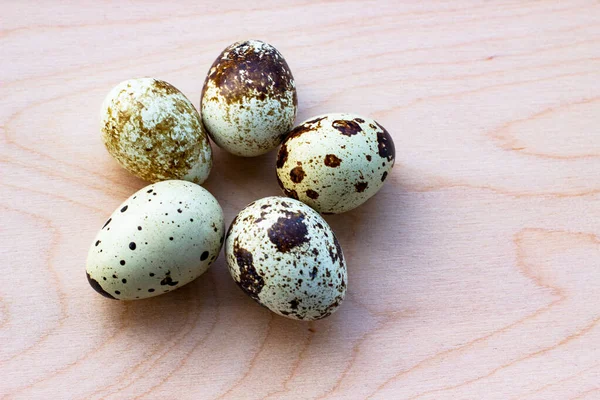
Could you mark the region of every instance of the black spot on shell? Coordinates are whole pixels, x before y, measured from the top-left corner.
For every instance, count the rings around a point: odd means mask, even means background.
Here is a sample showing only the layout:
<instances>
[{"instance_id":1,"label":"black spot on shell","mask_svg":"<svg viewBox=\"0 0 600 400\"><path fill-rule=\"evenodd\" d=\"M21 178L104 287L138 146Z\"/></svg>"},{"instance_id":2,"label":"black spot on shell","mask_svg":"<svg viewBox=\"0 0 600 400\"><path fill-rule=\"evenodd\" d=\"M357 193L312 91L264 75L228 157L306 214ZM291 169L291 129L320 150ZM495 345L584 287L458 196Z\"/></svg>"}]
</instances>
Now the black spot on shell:
<instances>
[{"instance_id":1,"label":"black spot on shell","mask_svg":"<svg viewBox=\"0 0 600 400\"><path fill-rule=\"evenodd\" d=\"M366 159L369 161L373 160L372 159L371 155L366 155Z\"/></svg>"},{"instance_id":2,"label":"black spot on shell","mask_svg":"<svg viewBox=\"0 0 600 400\"><path fill-rule=\"evenodd\" d=\"M356 190L356 192L364 192L364 190L366 190L368 186L368 183L366 182L359 182L354 185Z\"/></svg>"},{"instance_id":3,"label":"black spot on shell","mask_svg":"<svg viewBox=\"0 0 600 400\"><path fill-rule=\"evenodd\" d=\"M176 210L179 212L177 213L182 213L182 210L180 209Z\"/></svg>"},{"instance_id":4,"label":"black spot on shell","mask_svg":"<svg viewBox=\"0 0 600 400\"><path fill-rule=\"evenodd\" d=\"M151 277L155 276L155 274L153 273L149 273L150 278Z\"/></svg>"},{"instance_id":5,"label":"black spot on shell","mask_svg":"<svg viewBox=\"0 0 600 400\"><path fill-rule=\"evenodd\" d=\"M310 280L314 280L318 272L318 270L316 266L314 266L312 270L309 273L309 277L312 279Z\"/></svg>"},{"instance_id":6,"label":"black spot on shell","mask_svg":"<svg viewBox=\"0 0 600 400\"><path fill-rule=\"evenodd\" d=\"M200 260L203 261L207 259L209 255L209 252L208 251L204 251L201 255Z\"/></svg>"},{"instance_id":7,"label":"black spot on shell","mask_svg":"<svg viewBox=\"0 0 600 400\"><path fill-rule=\"evenodd\" d=\"M125 260L120 260L120 265L122 265L122 266L126 264Z\"/></svg>"},{"instance_id":8,"label":"black spot on shell","mask_svg":"<svg viewBox=\"0 0 600 400\"><path fill-rule=\"evenodd\" d=\"M277 247L278 251L285 253L298 246L309 241L307 228L304 222L305 215L299 212L295 213L290 213L285 217L280 217L268 230L268 236L271 242Z\"/></svg>"},{"instance_id":9,"label":"black spot on shell","mask_svg":"<svg viewBox=\"0 0 600 400\"><path fill-rule=\"evenodd\" d=\"M128 209L128 207L126 204L120 211L123 213L124 212Z\"/></svg>"},{"instance_id":10,"label":"black spot on shell","mask_svg":"<svg viewBox=\"0 0 600 400\"><path fill-rule=\"evenodd\" d=\"M115 294L120 295L120 291L117 290L116 289Z\"/></svg>"},{"instance_id":11,"label":"black spot on shell","mask_svg":"<svg viewBox=\"0 0 600 400\"><path fill-rule=\"evenodd\" d=\"M127 283L127 281L124 277L124 279L122 279L122 283L125 284Z\"/></svg>"},{"instance_id":12,"label":"black spot on shell","mask_svg":"<svg viewBox=\"0 0 600 400\"><path fill-rule=\"evenodd\" d=\"M143 227L139 226L136 228L140 231L143 229L141 228Z\"/></svg>"},{"instance_id":13,"label":"black spot on shell","mask_svg":"<svg viewBox=\"0 0 600 400\"><path fill-rule=\"evenodd\" d=\"M332 127L338 130L342 135L349 136L355 135L362 131L362 129L358 123L352 120L336 120L332 122Z\"/></svg>"},{"instance_id":14,"label":"black spot on shell","mask_svg":"<svg viewBox=\"0 0 600 400\"><path fill-rule=\"evenodd\" d=\"M353 120L359 123L364 123L365 121L361 118L356 118Z\"/></svg>"},{"instance_id":15,"label":"black spot on shell","mask_svg":"<svg viewBox=\"0 0 600 400\"><path fill-rule=\"evenodd\" d=\"M291 310L297 310L299 305L299 303L298 299L295 299L289 302Z\"/></svg>"},{"instance_id":16,"label":"black spot on shell","mask_svg":"<svg viewBox=\"0 0 600 400\"><path fill-rule=\"evenodd\" d=\"M232 229L236 223L238 218L237 214L232 221L228 229L226 234L226 238L229 238L230 234L231 236Z\"/></svg>"},{"instance_id":17,"label":"black spot on shell","mask_svg":"<svg viewBox=\"0 0 600 400\"><path fill-rule=\"evenodd\" d=\"M95 246L98 246L101 242L102 241L98 240L95 242Z\"/></svg>"},{"instance_id":18,"label":"black spot on shell","mask_svg":"<svg viewBox=\"0 0 600 400\"><path fill-rule=\"evenodd\" d=\"M135 250L136 248L136 243L134 242L130 242L129 245L130 250Z\"/></svg>"},{"instance_id":19,"label":"black spot on shell","mask_svg":"<svg viewBox=\"0 0 600 400\"><path fill-rule=\"evenodd\" d=\"M385 158L389 161L395 160L395 148L393 140L391 136L386 129L381 126L378 122L377 125L382 131L377 133L378 149L378 153L380 157Z\"/></svg>"},{"instance_id":20,"label":"black spot on shell","mask_svg":"<svg viewBox=\"0 0 600 400\"><path fill-rule=\"evenodd\" d=\"M149 291L147 292L153 292L156 290L152 288L151 288L147 290Z\"/></svg>"},{"instance_id":21,"label":"black spot on shell","mask_svg":"<svg viewBox=\"0 0 600 400\"><path fill-rule=\"evenodd\" d=\"M164 286L165 285L172 286L176 286L178 283L178 281L173 281L173 279L169 276L167 276L161 280L160 284Z\"/></svg>"},{"instance_id":22,"label":"black spot on shell","mask_svg":"<svg viewBox=\"0 0 600 400\"><path fill-rule=\"evenodd\" d=\"M88 281L91 287L97 292L103 296L111 299L115 299L116 298L109 293L105 291L102 287L97 281L90 277L89 273L86 272L87 278Z\"/></svg>"},{"instance_id":23,"label":"black spot on shell","mask_svg":"<svg viewBox=\"0 0 600 400\"><path fill-rule=\"evenodd\" d=\"M146 192L148 193L152 193L153 191L153 189L151 189Z\"/></svg>"},{"instance_id":24,"label":"black spot on shell","mask_svg":"<svg viewBox=\"0 0 600 400\"><path fill-rule=\"evenodd\" d=\"M252 253L245 249L240 247L237 238L234 242L233 250L240 273L238 285L240 286L243 291L256 300L258 300L258 296L264 286L264 279L256 270L254 266Z\"/></svg>"},{"instance_id":25,"label":"black spot on shell","mask_svg":"<svg viewBox=\"0 0 600 400\"><path fill-rule=\"evenodd\" d=\"M103 230L112 220L112 218L109 218L106 222L102 228Z\"/></svg>"},{"instance_id":26,"label":"black spot on shell","mask_svg":"<svg viewBox=\"0 0 600 400\"><path fill-rule=\"evenodd\" d=\"M382 182L385 181L386 177L387 178L388 173L389 172L385 171L382 176L381 179Z\"/></svg>"},{"instance_id":27,"label":"black spot on shell","mask_svg":"<svg viewBox=\"0 0 600 400\"><path fill-rule=\"evenodd\" d=\"M343 264L344 259L343 254L343 252L341 246L337 238L334 233L333 237L334 239L334 244L336 248L337 254L337 256ZM335 263L335 260L334 261Z\"/></svg>"}]
</instances>

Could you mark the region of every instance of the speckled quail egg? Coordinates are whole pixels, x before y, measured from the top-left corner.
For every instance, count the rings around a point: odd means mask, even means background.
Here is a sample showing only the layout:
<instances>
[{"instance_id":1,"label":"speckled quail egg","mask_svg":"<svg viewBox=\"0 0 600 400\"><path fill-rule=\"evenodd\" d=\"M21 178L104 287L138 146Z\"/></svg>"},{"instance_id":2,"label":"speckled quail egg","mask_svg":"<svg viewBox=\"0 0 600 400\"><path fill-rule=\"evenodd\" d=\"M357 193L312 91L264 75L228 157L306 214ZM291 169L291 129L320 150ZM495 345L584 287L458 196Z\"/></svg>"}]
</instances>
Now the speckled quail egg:
<instances>
[{"instance_id":1,"label":"speckled quail egg","mask_svg":"<svg viewBox=\"0 0 600 400\"><path fill-rule=\"evenodd\" d=\"M249 40L232 44L223 51L215 61L210 69L203 88L201 100L202 118L209 135L218 146L235 155L248 157L261 155L275 149L293 126L297 108L297 95L293 76L285 60L276 48L264 42L256 40Z\"/></svg>"},{"instance_id":2,"label":"speckled quail egg","mask_svg":"<svg viewBox=\"0 0 600 400\"><path fill-rule=\"evenodd\" d=\"M238 214L229 228L226 239L225 250L229 270L233 278L243 291L259 303L274 312L285 317L301 320L314 320L327 317L339 307L345 296L347 281L347 270L341 247L332 230L318 213L301 202L283 197L267 197L251 203Z\"/></svg>"},{"instance_id":3,"label":"speckled quail egg","mask_svg":"<svg viewBox=\"0 0 600 400\"><path fill-rule=\"evenodd\" d=\"M215 198L205 189L188 181L170 180L150 185L136 192L116 209L96 236L89 250L86 266L87 277L90 284L97 292L111 299L128 300L141 299L156 296L176 289L192 281L205 272L218 256L224 239L224 226L222 209Z\"/></svg>"},{"instance_id":4,"label":"speckled quail egg","mask_svg":"<svg viewBox=\"0 0 600 400\"><path fill-rule=\"evenodd\" d=\"M190 101L177 89L166 82L151 78L130 79L120 83L109 92L102 105L101 118L102 139L107 149L120 165L138 177L151 182L172 179L183 179L199 184L204 182L208 176L212 165L212 157L211 148L199 114Z\"/></svg>"},{"instance_id":5,"label":"speckled quail egg","mask_svg":"<svg viewBox=\"0 0 600 400\"><path fill-rule=\"evenodd\" d=\"M278 182L286 195L300 200L322 213L340 213L354 209L366 201L379 191L391 170L395 160L395 148L392 138L386 129L372 119L351 114L328 114L312 118L296 127L281 145L276 162Z\"/></svg>"}]
</instances>

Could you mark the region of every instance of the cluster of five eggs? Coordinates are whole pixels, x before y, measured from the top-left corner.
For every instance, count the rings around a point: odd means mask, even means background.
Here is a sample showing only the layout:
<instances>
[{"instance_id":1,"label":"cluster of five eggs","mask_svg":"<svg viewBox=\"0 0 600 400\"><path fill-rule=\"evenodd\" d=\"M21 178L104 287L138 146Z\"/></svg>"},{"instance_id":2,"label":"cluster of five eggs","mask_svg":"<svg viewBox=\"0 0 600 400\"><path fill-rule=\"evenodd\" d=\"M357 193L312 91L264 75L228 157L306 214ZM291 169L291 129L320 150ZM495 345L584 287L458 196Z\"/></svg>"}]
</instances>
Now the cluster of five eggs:
<instances>
[{"instance_id":1,"label":"cluster of five eggs","mask_svg":"<svg viewBox=\"0 0 600 400\"><path fill-rule=\"evenodd\" d=\"M394 146L390 134L373 119L350 114L330 114L312 118L293 129L297 106L295 82L286 61L275 48L261 41L244 41L227 47L211 66L202 91L200 113L180 91L166 82L150 78L128 80L111 89L102 106L102 138L110 154L125 168L140 178L155 183L135 193L117 208L97 235L89 251L86 267L88 280L95 290L109 298L128 300L147 298L177 289L204 273L217 257L223 244L230 273L244 292L277 314L296 319L313 320L328 316L338 308L345 296L347 281L346 263L335 235L319 213L341 213L355 208L373 196L382 186L394 163ZM212 167L212 154L209 137L221 148L238 156L251 157L266 153L280 146L276 163L277 180L287 197L268 197L255 201L242 210L231 224L226 235L222 210L215 198L199 185L205 181Z\"/></svg>"}]
</instances>

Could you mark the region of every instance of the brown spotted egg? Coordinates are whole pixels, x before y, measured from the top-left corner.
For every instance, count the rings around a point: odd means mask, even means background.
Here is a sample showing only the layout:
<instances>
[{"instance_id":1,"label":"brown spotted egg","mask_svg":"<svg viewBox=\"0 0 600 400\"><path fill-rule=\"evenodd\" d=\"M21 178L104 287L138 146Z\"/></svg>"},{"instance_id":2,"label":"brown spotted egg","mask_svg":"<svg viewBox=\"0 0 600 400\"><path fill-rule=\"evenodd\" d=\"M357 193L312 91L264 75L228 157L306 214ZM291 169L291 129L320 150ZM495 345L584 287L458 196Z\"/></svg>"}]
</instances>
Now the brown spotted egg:
<instances>
[{"instance_id":1,"label":"brown spotted egg","mask_svg":"<svg viewBox=\"0 0 600 400\"><path fill-rule=\"evenodd\" d=\"M159 295L176 289L192 281L205 272L218 256L224 239L224 226L222 209L215 198L205 189L195 184L180 180L171 180L152 184L136 192L116 209L98 233L89 250L86 266L87 277L90 284L96 291L108 298L122 300L142 299Z\"/></svg>"},{"instance_id":2,"label":"brown spotted egg","mask_svg":"<svg viewBox=\"0 0 600 400\"><path fill-rule=\"evenodd\" d=\"M107 149L120 165L135 175L147 181L153 182L171 179L183 179L200 184L204 182L208 176L212 165L211 147L203 127L200 115L191 102L177 89L166 82L151 78L130 79L120 83L111 90L103 102L101 114L102 139Z\"/></svg>"},{"instance_id":3,"label":"brown spotted egg","mask_svg":"<svg viewBox=\"0 0 600 400\"><path fill-rule=\"evenodd\" d=\"M347 270L341 247L332 230L318 213L301 202L283 197L267 197L251 203L238 214L229 228L226 239L225 250L228 266L232 277L243 291L259 303L274 312L285 317L301 320L314 320L327 317L339 307L345 296L347 281Z\"/></svg>"},{"instance_id":4,"label":"brown spotted egg","mask_svg":"<svg viewBox=\"0 0 600 400\"><path fill-rule=\"evenodd\" d=\"M235 155L248 157L261 155L275 149L293 126L297 108L297 95L293 76L285 60L276 48L264 42L256 40L249 40L232 44L223 51L215 61L210 69L203 88L201 100L201 107L203 122L210 136L218 146Z\"/></svg>"},{"instance_id":5,"label":"brown spotted egg","mask_svg":"<svg viewBox=\"0 0 600 400\"><path fill-rule=\"evenodd\" d=\"M391 136L382 126L372 119L351 114L328 114L313 118L297 126L289 135L280 147L276 163L278 182L286 195L300 200L322 213L340 213L354 209L372 197L383 185L394 164L395 158L395 147Z\"/></svg>"}]
</instances>

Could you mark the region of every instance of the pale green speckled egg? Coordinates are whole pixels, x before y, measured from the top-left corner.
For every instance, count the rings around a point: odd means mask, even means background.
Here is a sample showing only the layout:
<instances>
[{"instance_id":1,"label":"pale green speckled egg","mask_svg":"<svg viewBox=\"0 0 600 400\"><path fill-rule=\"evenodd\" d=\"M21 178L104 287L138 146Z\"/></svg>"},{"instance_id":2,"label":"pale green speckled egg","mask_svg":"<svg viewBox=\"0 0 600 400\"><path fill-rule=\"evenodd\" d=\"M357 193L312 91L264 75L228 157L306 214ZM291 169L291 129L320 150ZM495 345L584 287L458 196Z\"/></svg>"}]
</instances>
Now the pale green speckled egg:
<instances>
[{"instance_id":1,"label":"pale green speckled egg","mask_svg":"<svg viewBox=\"0 0 600 400\"><path fill-rule=\"evenodd\" d=\"M323 115L312 118L296 127L288 136L279 149L276 165L278 181L285 194L307 204L319 212L328 213L340 213L351 210L361 205L378 192L391 171L395 161L395 149L392 137L381 125L372 119L352 114L340 114Z\"/></svg>"},{"instance_id":2,"label":"pale green speckled egg","mask_svg":"<svg viewBox=\"0 0 600 400\"><path fill-rule=\"evenodd\" d=\"M136 192L116 209L98 233L89 250L86 265L87 278L91 286L102 295L111 299L126 300L142 299L159 295L176 289L192 281L205 272L218 256L224 239L223 211L217 201L207 190L196 184L180 180L169 180L150 185Z\"/></svg>"}]
</instances>

